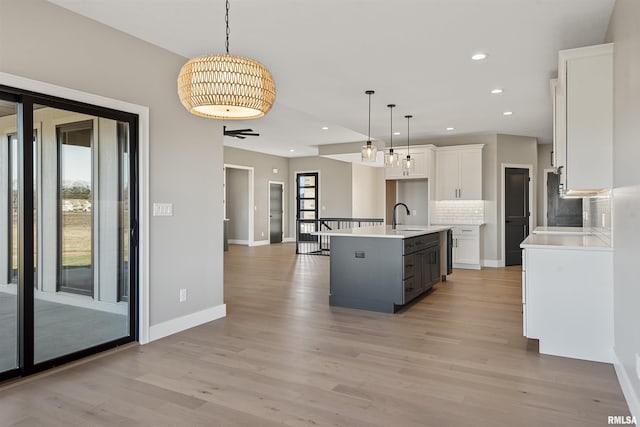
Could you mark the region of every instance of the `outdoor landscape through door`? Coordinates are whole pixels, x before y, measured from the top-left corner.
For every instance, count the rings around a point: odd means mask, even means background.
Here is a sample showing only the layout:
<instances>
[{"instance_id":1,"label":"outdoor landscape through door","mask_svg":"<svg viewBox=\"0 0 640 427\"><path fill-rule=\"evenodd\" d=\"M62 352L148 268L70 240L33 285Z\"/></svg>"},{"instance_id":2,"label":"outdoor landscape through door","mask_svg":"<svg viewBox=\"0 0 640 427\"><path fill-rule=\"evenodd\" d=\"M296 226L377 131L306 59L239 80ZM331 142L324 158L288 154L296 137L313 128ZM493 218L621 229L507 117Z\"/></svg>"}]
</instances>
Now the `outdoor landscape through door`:
<instances>
[{"instance_id":1,"label":"outdoor landscape through door","mask_svg":"<svg viewBox=\"0 0 640 427\"><path fill-rule=\"evenodd\" d=\"M132 114L8 87L0 86L0 217L0 380L27 375L136 340L138 328L137 314L138 282L138 137L138 117Z\"/></svg>"},{"instance_id":2,"label":"outdoor landscape through door","mask_svg":"<svg viewBox=\"0 0 640 427\"><path fill-rule=\"evenodd\" d=\"M269 209L270 237L270 243L281 243L283 234L283 184L270 182L269 187L270 200Z\"/></svg>"},{"instance_id":3,"label":"outdoor landscape through door","mask_svg":"<svg viewBox=\"0 0 640 427\"><path fill-rule=\"evenodd\" d=\"M529 170L522 168L505 168L505 199L504 203L505 233L504 241L505 249L505 265L522 265L522 258L520 243L529 235L529 218L530 214L529 207Z\"/></svg>"}]
</instances>

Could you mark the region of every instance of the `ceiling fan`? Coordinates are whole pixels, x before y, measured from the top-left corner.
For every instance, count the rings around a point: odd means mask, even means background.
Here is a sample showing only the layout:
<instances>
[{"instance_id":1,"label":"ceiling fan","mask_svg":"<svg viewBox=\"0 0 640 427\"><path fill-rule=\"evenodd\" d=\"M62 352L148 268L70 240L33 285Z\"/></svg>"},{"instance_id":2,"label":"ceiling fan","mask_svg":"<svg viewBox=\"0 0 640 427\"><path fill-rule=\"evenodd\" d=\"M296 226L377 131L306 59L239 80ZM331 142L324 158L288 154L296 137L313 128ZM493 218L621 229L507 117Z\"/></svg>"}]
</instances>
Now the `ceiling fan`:
<instances>
[{"instance_id":1,"label":"ceiling fan","mask_svg":"<svg viewBox=\"0 0 640 427\"><path fill-rule=\"evenodd\" d=\"M225 125L223 128L224 134L226 136L228 136L240 139L244 139L248 136L260 136L260 134L258 133L254 133L252 129L247 129L227 130Z\"/></svg>"}]
</instances>

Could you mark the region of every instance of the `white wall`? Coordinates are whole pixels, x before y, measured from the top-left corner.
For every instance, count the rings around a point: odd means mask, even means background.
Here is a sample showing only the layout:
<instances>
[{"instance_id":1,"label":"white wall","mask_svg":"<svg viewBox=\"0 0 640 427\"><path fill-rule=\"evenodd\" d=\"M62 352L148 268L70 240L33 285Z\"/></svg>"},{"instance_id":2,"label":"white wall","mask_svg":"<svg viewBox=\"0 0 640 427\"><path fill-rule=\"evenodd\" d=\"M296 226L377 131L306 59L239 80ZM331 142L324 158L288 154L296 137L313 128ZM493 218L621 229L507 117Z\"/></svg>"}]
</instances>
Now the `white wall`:
<instances>
[{"instance_id":1,"label":"white wall","mask_svg":"<svg viewBox=\"0 0 640 427\"><path fill-rule=\"evenodd\" d=\"M206 310L210 311L223 304L222 222L222 123L190 115L181 105L176 94L176 75L186 59L42 0L17 1L0 0L0 41L0 71L85 92L150 107L150 201L174 203L174 216L147 218L150 223L150 324L167 330L165 322ZM179 288L188 287L189 300L179 304ZM25 23L33 23L25 32Z\"/></svg>"},{"instance_id":2,"label":"white wall","mask_svg":"<svg viewBox=\"0 0 640 427\"><path fill-rule=\"evenodd\" d=\"M352 216L355 218L384 218L384 193L385 187L384 172L384 168L366 166L358 163L352 163Z\"/></svg>"},{"instance_id":3,"label":"white wall","mask_svg":"<svg viewBox=\"0 0 640 427\"><path fill-rule=\"evenodd\" d=\"M636 358L640 357L640 282L638 278L638 261L640 257L640 170L638 163L640 156L640 55L640 0L617 0L609 27L608 40L614 42L614 166L613 222L614 257L614 321L615 353L617 357L616 369L629 406L636 418L640 420L640 381L636 367Z\"/></svg>"}]
</instances>

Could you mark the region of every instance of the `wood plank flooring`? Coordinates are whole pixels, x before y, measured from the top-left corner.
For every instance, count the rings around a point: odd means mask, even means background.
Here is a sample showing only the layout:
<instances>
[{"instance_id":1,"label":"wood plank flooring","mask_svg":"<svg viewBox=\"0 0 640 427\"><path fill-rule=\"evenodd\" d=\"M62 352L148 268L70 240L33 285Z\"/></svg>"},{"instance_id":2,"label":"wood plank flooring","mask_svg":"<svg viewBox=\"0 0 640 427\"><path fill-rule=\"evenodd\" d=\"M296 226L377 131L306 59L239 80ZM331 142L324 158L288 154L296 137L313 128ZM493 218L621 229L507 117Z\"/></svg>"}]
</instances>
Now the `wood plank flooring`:
<instances>
[{"instance_id":1,"label":"wood plank flooring","mask_svg":"<svg viewBox=\"0 0 640 427\"><path fill-rule=\"evenodd\" d=\"M448 281L437 285L433 291L402 312L393 315L328 307L329 257L295 255L293 243L249 248L232 245L225 255L225 295L228 317L143 346L134 346L34 379L24 380L0 390L0 426L272 426L279 425L384 426L605 426L609 415L630 415L611 365L540 355L534 342L521 337L520 268L455 271Z\"/></svg>"}]
</instances>

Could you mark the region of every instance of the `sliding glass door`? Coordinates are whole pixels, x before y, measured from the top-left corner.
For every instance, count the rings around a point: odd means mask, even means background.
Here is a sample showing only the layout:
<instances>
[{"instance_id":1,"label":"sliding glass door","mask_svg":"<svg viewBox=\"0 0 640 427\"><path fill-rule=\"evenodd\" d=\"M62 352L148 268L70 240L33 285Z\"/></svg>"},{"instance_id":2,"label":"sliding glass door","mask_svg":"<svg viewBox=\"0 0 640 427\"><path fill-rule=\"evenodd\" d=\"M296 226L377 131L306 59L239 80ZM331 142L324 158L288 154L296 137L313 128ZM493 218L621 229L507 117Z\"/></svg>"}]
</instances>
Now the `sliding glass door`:
<instances>
[{"instance_id":1,"label":"sliding glass door","mask_svg":"<svg viewBox=\"0 0 640 427\"><path fill-rule=\"evenodd\" d=\"M17 103L0 99L0 135L2 139L0 150L1 173L0 178L0 322L0 373L18 369L18 274L18 183L17 122Z\"/></svg>"},{"instance_id":2,"label":"sliding glass door","mask_svg":"<svg viewBox=\"0 0 640 427\"><path fill-rule=\"evenodd\" d=\"M137 284L137 116L130 114L0 87L0 137L4 141L0 156L7 172L0 178L2 222L0 257L4 259L0 283L0 378L31 373L136 339L137 312L136 308ZM33 141L26 150L25 140Z\"/></svg>"}]
</instances>

